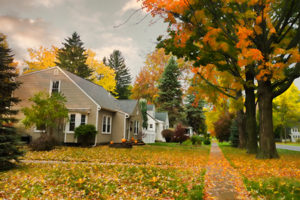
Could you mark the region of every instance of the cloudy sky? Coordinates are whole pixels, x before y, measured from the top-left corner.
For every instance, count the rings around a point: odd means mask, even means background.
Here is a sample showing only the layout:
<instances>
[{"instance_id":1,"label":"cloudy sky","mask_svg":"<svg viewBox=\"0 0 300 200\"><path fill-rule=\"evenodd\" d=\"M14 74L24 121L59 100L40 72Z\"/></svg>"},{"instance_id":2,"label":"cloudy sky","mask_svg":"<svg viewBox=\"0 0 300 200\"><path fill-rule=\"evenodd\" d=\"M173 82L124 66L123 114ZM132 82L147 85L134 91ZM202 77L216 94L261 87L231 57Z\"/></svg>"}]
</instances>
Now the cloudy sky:
<instances>
[{"instance_id":1,"label":"cloudy sky","mask_svg":"<svg viewBox=\"0 0 300 200\"><path fill-rule=\"evenodd\" d=\"M145 60L147 54L152 52L155 47L156 38L160 35L165 33L167 25L163 23L162 19L154 19L143 11L139 9L141 5L134 0L0 0L0 31L8 36L9 44L13 50L15 55L15 59L22 65L23 60L28 58L27 48L37 48L40 46L49 47L53 45L60 47L65 38L70 37L74 31L78 32L87 49L91 49L95 51L99 59L110 55L114 49L118 49L123 53L126 63L130 70L133 78L137 75ZM300 89L300 79L296 79L296 84ZM131 19L127 20L131 15Z\"/></svg>"},{"instance_id":2,"label":"cloudy sky","mask_svg":"<svg viewBox=\"0 0 300 200\"><path fill-rule=\"evenodd\" d=\"M9 45L13 50L15 55L15 59L21 63L24 59L28 58L27 48L37 48L41 45L47 47L54 45L60 47L65 38L69 37L74 31L78 32L86 47L95 51L99 59L110 55L114 49L119 49L122 53L133 77L137 74L142 66L147 54L154 50L157 36L165 32L166 26L161 19L154 19L141 10L137 11L141 6L135 0L0 0L1 5L0 10L0 31L8 36ZM133 15L127 22L126 20L133 14Z\"/></svg>"}]
</instances>

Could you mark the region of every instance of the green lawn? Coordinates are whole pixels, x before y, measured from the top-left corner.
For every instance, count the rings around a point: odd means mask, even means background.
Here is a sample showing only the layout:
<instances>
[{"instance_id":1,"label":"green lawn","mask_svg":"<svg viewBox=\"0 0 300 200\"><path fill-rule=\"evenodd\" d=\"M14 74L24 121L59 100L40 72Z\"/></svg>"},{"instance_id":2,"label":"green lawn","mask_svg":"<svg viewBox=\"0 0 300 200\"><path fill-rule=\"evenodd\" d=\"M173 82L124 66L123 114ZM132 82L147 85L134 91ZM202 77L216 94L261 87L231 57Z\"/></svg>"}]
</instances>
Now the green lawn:
<instances>
[{"instance_id":1,"label":"green lawn","mask_svg":"<svg viewBox=\"0 0 300 200\"><path fill-rule=\"evenodd\" d=\"M251 155L247 154L245 150L240 149L231 147L228 143L220 143L219 145L223 151L224 155L229 161L233 167L237 169L244 177L244 182L247 188L250 192L254 198L273 199L300 199L300 152L285 150L277 149L281 159L274 159L260 160L255 158L255 155Z\"/></svg>"},{"instance_id":2,"label":"green lawn","mask_svg":"<svg viewBox=\"0 0 300 200\"><path fill-rule=\"evenodd\" d=\"M103 146L92 148L66 147L60 147L48 152L34 152L28 151L23 159L30 160L56 160L58 163L52 164L31 163L21 164L18 168L4 172L0 172L0 199L46 199L117 199L164 199L168 198L179 199L202 199L203 193L205 166L208 159L209 151L209 146L196 147L179 145L146 145L144 146L135 146L131 149L116 149ZM59 163L60 161L67 161L67 163ZM81 163L71 163L76 161Z\"/></svg>"}]
</instances>

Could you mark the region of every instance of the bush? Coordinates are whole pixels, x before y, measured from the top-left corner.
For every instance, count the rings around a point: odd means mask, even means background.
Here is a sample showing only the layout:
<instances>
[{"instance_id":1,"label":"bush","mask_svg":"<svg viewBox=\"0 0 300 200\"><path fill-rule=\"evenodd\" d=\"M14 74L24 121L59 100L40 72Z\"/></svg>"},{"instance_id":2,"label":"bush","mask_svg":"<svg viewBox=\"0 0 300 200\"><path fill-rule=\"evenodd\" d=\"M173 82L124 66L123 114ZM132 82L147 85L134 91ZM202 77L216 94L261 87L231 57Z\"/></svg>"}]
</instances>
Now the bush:
<instances>
[{"instance_id":1,"label":"bush","mask_svg":"<svg viewBox=\"0 0 300 200\"><path fill-rule=\"evenodd\" d=\"M233 114L227 112L223 114L225 115L221 115L219 119L214 123L214 129L216 134L216 138L221 142L225 141L229 141L230 133L230 129L233 117Z\"/></svg>"},{"instance_id":2,"label":"bush","mask_svg":"<svg viewBox=\"0 0 300 200\"><path fill-rule=\"evenodd\" d=\"M186 135L186 129L181 126L183 125L179 124L178 124L175 130L174 137L174 142L179 142L180 144L188 139L190 138Z\"/></svg>"},{"instance_id":3,"label":"bush","mask_svg":"<svg viewBox=\"0 0 300 200\"><path fill-rule=\"evenodd\" d=\"M203 138L201 138L201 137L197 135L193 135L190 139L193 145L197 144L200 145L202 144Z\"/></svg>"},{"instance_id":4,"label":"bush","mask_svg":"<svg viewBox=\"0 0 300 200\"><path fill-rule=\"evenodd\" d=\"M205 138L203 143L206 145L210 145L211 143L210 139L209 138Z\"/></svg>"},{"instance_id":5,"label":"bush","mask_svg":"<svg viewBox=\"0 0 300 200\"><path fill-rule=\"evenodd\" d=\"M79 139L79 143L84 146L87 146L93 143L94 138L97 133L95 126L90 124L84 124L86 125L81 125L75 129L75 132L74 137Z\"/></svg>"},{"instance_id":6,"label":"bush","mask_svg":"<svg viewBox=\"0 0 300 200\"><path fill-rule=\"evenodd\" d=\"M29 147L34 151L48 151L53 149L55 149L53 148L59 144L55 138L46 134L42 134L40 137L30 143Z\"/></svg>"},{"instance_id":7,"label":"bush","mask_svg":"<svg viewBox=\"0 0 300 200\"><path fill-rule=\"evenodd\" d=\"M165 138L166 142L171 142L173 139L174 135L174 131L173 131L169 129L166 129L162 131L162 136Z\"/></svg>"}]
</instances>

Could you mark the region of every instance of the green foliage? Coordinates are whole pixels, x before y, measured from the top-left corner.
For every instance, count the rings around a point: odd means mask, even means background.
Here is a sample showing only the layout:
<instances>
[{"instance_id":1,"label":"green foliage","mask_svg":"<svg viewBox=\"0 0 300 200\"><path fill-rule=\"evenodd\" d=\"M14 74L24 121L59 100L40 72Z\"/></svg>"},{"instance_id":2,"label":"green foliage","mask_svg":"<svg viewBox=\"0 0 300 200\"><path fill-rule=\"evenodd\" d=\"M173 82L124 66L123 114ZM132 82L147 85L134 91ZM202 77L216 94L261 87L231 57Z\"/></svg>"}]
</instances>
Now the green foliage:
<instances>
[{"instance_id":1,"label":"green foliage","mask_svg":"<svg viewBox=\"0 0 300 200\"><path fill-rule=\"evenodd\" d=\"M195 132L199 134L203 134L206 132L206 128L205 117L203 109L205 103L204 101L200 99L196 102L195 103L195 99L196 99L194 94L191 94L187 96L187 102L188 102L185 106L186 118L187 116L188 124L192 127Z\"/></svg>"},{"instance_id":2,"label":"green foliage","mask_svg":"<svg viewBox=\"0 0 300 200\"><path fill-rule=\"evenodd\" d=\"M84 124L86 125L81 125L75 129L75 132L74 137L77 138L81 136L89 136L94 137L97 133L95 126L91 124Z\"/></svg>"},{"instance_id":3,"label":"green foliage","mask_svg":"<svg viewBox=\"0 0 300 200\"><path fill-rule=\"evenodd\" d=\"M245 178L244 181L247 188L251 193L251 195L255 198L264 197L264 199L300 199L300 182L297 180L290 179L276 178L271 178L259 181L255 181Z\"/></svg>"},{"instance_id":4,"label":"green foliage","mask_svg":"<svg viewBox=\"0 0 300 200\"><path fill-rule=\"evenodd\" d=\"M103 60L104 64L109 66L113 69L115 70L116 76L115 78L117 83L116 87L116 91L117 95L114 95L119 99L129 99L129 97L131 94L131 85L130 87L131 81L131 77L129 71L129 70L125 64L125 60L120 51L118 50L114 50L112 54L110 56L107 62L105 57Z\"/></svg>"},{"instance_id":5,"label":"green foliage","mask_svg":"<svg viewBox=\"0 0 300 200\"><path fill-rule=\"evenodd\" d=\"M238 147L239 143L239 139L238 124L237 119L234 119L232 122L230 129L230 135L229 140L232 146L234 147Z\"/></svg>"},{"instance_id":6,"label":"green foliage","mask_svg":"<svg viewBox=\"0 0 300 200\"><path fill-rule=\"evenodd\" d=\"M219 119L214 124L214 129L216 134L216 138L221 142L225 141L229 141L230 133L230 129L232 122L233 116L234 115L227 112L225 112L223 116L222 114Z\"/></svg>"},{"instance_id":7,"label":"green foliage","mask_svg":"<svg viewBox=\"0 0 300 200\"><path fill-rule=\"evenodd\" d=\"M203 142L205 145L210 145L211 143L211 141L209 137L206 137Z\"/></svg>"},{"instance_id":8,"label":"green foliage","mask_svg":"<svg viewBox=\"0 0 300 200\"><path fill-rule=\"evenodd\" d=\"M162 136L165 138L166 142L171 142L173 139L175 133L173 133L175 132L169 129L166 129L162 131Z\"/></svg>"},{"instance_id":9,"label":"green foliage","mask_svg":"<svg viewBox=\"0 0 300 200\"><path fill-rule=\"evenodd\" d=\"M13 59L10 48L9 49L5 39L5 36L0 34L0 170L5 170L10 168L14 166L11 162L13 160L18 161L18 157L22 155L22 152L17 148L18 140L15 128L11 127L11 123L17 120L13 117L17 112L16 110L12 110L11 107L18 102L19 102L19 98L12 97L12 93L19 85L19 83L15 82L14 79L17 75L15 67L13 67Z\"/></svg>"},{"instance_id":10,"label":"green foliage","mask_svg":"<svg viewBox=\"0 0 300 200\"><path fill-rule=\"evenodd\" d=\"M146 100L140 100L139 102L140 106L143 119L143 123L142 126L143 128L147 128L148 127L148 123L147 110L147 104Z\"/></svg>"},{"instance_id":11,"label":"green foliage","mask_svg":"<svg viewBox=\"0 0 300 200\"><path fill-rule=\"evenodd\" d=\"M53 137L49 135L45 134L42 134L40 137L35 140L31 142L29 146L31 150L36 151L49 151L53 149L54 149L55 146L59 144L57 140Z\"/></svg>"},{"instance_id":12,"label":"green foliage","mask_svg":"<svg viewBox=\"0 0 300 200\"><path fill-rule=\"evenodd\" d=\"M178 65L174 57L171 57L163 73L158 86L159 90L158 95L157 102L159 106L159 110L168 112L168 113L170 125L172 128L178 120L179 116L183 113L182 102L182 94L180 82L178 80L180 75L180 71L179 70Z\"/></svg>"},{"instance_id":13,"label":"green foliage","mask_svg":"<svg viewBox=\"0 0 300 200\"><path fill-rule=\"evenodd\" d=\"M193 135L190 139L191 140L193 145L197 144L200 145L203 143L201 142L205 140L201 137L197 135Z\"/></svg>"},{"instance_id":14,"label":"green foliage","mask_svg":"<svg viewBox=\"0 0 300 200\"><path fill-rule=\"evenodd\" d=\"M50 131L59 124L63 123L64 119L68 118L68 110L65 106L66 99L65 98L62 94L58 93L53 93L52 96L44 92L40 92L36 94L29 100L33 102L33 103L31 107L23 108L22 110L25 116L25 117L22 121L26 128L27 127L31 127L34 125L40 129L42 129L46 131L46 133L49 129Z\"/></svg>"},{"instance_id":15,"label":"green foliage","mask_svg":"<svg viewBox=\"0 0 300 200\"><path fill-rule=\"evenodd\" d=\"M58 61L56 64L60 67L77 75L83 78L87 78L91 76L92 71L88 66L86 63L87 57L84 46L83 48L83 43L81 40L79 35L75 32L74 32L71 37L70 37L66 39L66 43L63 43L64 47L60 49L59 49L57 57Z\"/></svg>"}]
</instances>

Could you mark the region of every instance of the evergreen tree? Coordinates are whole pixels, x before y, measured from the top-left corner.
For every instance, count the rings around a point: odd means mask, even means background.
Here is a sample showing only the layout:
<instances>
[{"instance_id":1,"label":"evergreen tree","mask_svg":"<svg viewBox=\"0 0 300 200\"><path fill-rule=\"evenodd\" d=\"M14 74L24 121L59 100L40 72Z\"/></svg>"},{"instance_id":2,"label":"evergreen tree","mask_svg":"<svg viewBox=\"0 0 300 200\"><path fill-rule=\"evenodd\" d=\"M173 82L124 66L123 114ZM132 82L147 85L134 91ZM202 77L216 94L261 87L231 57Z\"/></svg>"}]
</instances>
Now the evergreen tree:
<instances>
[{"instance_id":1,"label":"evergreen tree","mask_svg":"<svg viewBox=\"0 0 300 200\"><path fill-rule=\"evenodd\" d=\"M158 86L159 89L157 101L159 108L159 110L168 112L170 125L171 127L175 125L175 124L182 115L183 111L182 104L182 96L181 85L178 79L180 75L180 73L176 60L172 57L171 57L163 73Z\"/></svg>"},{"instance_id":2,"label":"evergreen tree","mask_svg":"<svg viewBox=\"0 0 300 200\"><path fill-rule=\"evenodd\" d=\"M124 58L119 50L114 50L107 61L105 57L103 60L104 63L114 69L116 73L116 83L117 81L116 89L116 93L118 94L114 95L120 99L129 99L129 97L131 94L130 88L129 88L131 81L131 77L129 71L129 70L125 64L125 62Z\"/></svg>"},{"instance_id":3,"label":"evergreen tree","mask_svg":"<svg viewBox=\"0 0 300 200\"><path fill-rule=\"evenodd\" d=\"M201 133L205 134L206 132L205 116L204 113L203 108L205 103L204 101L200 99L196 102L195 103L195 98L196 98L194 94L191 94L187 96L187 103L185 106L185 110L188 123L192 127L195 132L199 134Z\"/></svg>"},{"instance_id":4,"label":"evergreen tree","mask_svg":"<svg viewBox=\"0 0 300 200\"><path fill-rule=\"evenodd\" d=\"M81 40L79 35L75 32L74 31L71 38L67 38L65 43L63 43L64 47L60 49L59 49L57 58L59 62L55 63L60 67L69 71L83 78L87 78L91 75L92 71L88 66L86 63L87 57L84 46L83 48L83 43Z\"/></svg>"},{"instance_id":5,"label":"evergreen tree","mask_svg":"<svg viewBox=\"0 0 300 200\"><path fill-rule=\"evenodd\" d=\"M140 106L142 114L143 120L142 128L143 126L143 128L147 128L148 127L148 123L147 110L147 103L145 99L143 99L139 101Z\"/></svg>"},{"instance_id":6,"label":"evergreen tree","mask_svg":"<svg viewBox=\"0 0 300 200\"><path fill-rule=\"evenodd\" d=\"M11 55L11 51L8 46L5 40L5 36L0 35L0 92L0 170L8 169L14 165L9 161L13 160L17 161L18 157L22 155L22 152L17 148L18 138L15 130L12 126L12 123L17 121L13 116L18 112L15 110L13 110L10 108L20 100L16 97L12 97L12 93L19 85L19 83L15 82L14 79L17 75L15 69L12 65L13 61L13 56Z\"/></svg>"}]
</instances>

